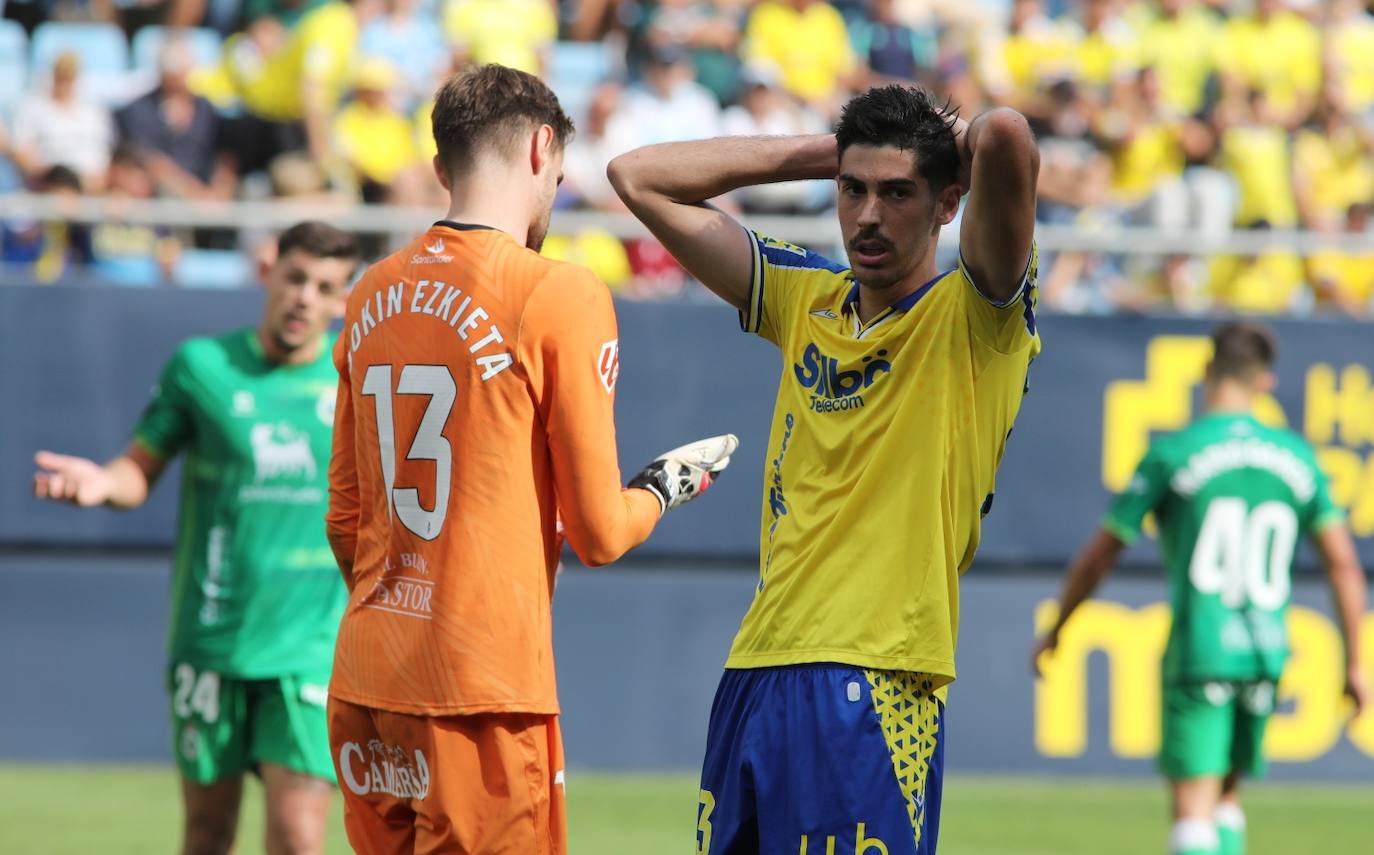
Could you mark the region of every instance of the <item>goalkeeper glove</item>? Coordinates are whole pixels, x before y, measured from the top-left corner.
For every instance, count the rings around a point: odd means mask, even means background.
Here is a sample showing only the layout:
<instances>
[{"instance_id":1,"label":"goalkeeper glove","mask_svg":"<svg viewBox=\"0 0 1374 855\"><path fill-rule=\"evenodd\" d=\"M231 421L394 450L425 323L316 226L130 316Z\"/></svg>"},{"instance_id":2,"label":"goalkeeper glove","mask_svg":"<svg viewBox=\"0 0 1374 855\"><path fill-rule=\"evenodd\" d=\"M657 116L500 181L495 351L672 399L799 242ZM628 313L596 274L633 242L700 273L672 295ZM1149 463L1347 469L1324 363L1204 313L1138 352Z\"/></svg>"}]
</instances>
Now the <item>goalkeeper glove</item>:
<instances>
[{"instance_id":1,"label":"goalkeeper glove","mask_svg":"<svg viewBox=\"0 0 1374 855\"><path fill-rule=\"evenodd\" d=\"M707 490L729 463L731 454L738 448L739 441L732 433L690 443L660 455L629 481L628 487L648 490L660 501L662 513L681 505Z\"/></svg>"}]
</instances>

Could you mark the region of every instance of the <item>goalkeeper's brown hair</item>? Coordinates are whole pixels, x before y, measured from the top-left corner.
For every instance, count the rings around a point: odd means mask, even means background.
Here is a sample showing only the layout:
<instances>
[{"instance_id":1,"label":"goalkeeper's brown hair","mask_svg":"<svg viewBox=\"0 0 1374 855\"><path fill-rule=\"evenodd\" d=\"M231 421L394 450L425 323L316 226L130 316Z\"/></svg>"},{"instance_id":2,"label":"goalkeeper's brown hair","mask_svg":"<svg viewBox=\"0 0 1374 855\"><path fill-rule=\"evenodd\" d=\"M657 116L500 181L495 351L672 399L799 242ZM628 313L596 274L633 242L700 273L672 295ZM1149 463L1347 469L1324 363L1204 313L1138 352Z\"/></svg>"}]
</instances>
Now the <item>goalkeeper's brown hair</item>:
<instances>
[{"instance_id":1,"label":"goalkeeper's brown hair","mask_svg":"<svg viewBox=\"0 0 1374 855\"><path fill-rule=\"evenodd\" d=\"M1214 348L1213 356L1207 368L1207 375L1210 380L1234 379L1248 384L1254 382L1257 377L1271 370L1277 355L1277 343L1274 335L1268 327L1258 322L1246 321L1235 321L1221 324L1214 329L1211 336Z\"/></svg>"},{"instance_id":2,"label":"goalkeeper's brown hair","mask_svg":"<svg viewBox=\"0 0 1374 855\"><path fill-rule=\"evenodd\" d=\"M467 173L483 153L514 154L508 149L524 136L522 132L547 124L559 149L564 148L572 138L575 130L573 122L564 111L552 90L540 79L526 72L496 64L487 64L460 72L449 78L437 91L431 121L432 132L444 172L450 179Z\"/></svg>"}]
</instances>

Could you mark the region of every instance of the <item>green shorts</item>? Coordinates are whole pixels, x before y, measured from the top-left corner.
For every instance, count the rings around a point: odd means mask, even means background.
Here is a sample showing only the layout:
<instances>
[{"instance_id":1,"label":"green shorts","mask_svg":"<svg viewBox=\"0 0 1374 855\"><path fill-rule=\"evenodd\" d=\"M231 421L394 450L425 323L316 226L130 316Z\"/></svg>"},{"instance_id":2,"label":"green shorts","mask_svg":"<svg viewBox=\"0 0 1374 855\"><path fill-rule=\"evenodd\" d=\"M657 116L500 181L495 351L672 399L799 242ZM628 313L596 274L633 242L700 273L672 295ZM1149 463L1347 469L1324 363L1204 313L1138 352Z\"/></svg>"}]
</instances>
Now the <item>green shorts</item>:
<instances>
[{"instance_id":1,"label":"green shorts","mask_svg":"<svg viewBox=\"0 0 1374 855\"><path fill-rule=\"evenodd\" d=\"M1171 779L1224 776L1234 772L1253 777L1261 776L1265 770L1262 747L1267 723L1274 709L1275 683L1265 680L1250 682L1215 682L1166 684L1163 689L1162 737L1159 764L1162 772Z\"/></svg>"},{"instance_id":2,"label":"green shorts","mask_svg":"<svg viewBox=\"0 0 1374 855\"><path fill-rule=\"evenodd\" d=\"M263 762L334 782L335 776L328 740L326 706L329 671L267 679L246 680L223 677L214 671L198 671L192 664L180 663L169 667L174 753L182 776L201 785L256 769Z\"/></svg>"}]
</instances>

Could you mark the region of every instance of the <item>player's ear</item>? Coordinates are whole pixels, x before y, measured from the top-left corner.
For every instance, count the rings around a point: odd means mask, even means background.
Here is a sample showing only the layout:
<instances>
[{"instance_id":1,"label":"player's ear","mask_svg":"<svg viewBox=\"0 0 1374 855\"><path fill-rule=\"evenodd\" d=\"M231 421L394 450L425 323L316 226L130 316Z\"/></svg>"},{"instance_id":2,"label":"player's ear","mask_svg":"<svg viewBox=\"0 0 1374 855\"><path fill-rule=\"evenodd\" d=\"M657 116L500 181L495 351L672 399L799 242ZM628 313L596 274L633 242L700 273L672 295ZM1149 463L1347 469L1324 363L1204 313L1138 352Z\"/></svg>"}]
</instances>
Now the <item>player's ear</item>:
<instances>
[{"instance_id":1,"label":"player's ear","mask_svg":"<svg viewBox=\"0 0 1374 855\"><path fill-rule=\"evenodd\" d=\"M552 127L547 124L541 124L535 130L531 138L531 149L530 153L532 174L539 175L550 166L554 158L554 133Z\"/></svg>"},{"instance_id":2,"label":"player's ear","mask_svg":"<svg viewBox=\"0 0 1374 855\"><path fill-rule=\"evenodd\" d=\"M1271 371L1263 371L1258 376L1256 382L1256 392L1264 394L1270 394L1277 388L1277 377L1275 373Z\"/></svg>"},{"instance_id":3,"label":"player's ear","mask_svg":"<svg viewBox=\"0 0 1374 855\"><path fill-rule=\"evenodd\" d=\"M432 166L439 182L446 192L451 190L450 183L440 155L436 154L432 159Z\"/></svg>"},{"instance_id":4,"label":"player's ear","mask_svg":"<svg viewBox=\"0 0 1374 855\"><path fill-rule=\"evenodd\" d=\"M938 227L946 225L952 221L958 211L963 188L955 182L944 188L937 197L935 207L934 225Z\"/></svg>"}]
</instances>

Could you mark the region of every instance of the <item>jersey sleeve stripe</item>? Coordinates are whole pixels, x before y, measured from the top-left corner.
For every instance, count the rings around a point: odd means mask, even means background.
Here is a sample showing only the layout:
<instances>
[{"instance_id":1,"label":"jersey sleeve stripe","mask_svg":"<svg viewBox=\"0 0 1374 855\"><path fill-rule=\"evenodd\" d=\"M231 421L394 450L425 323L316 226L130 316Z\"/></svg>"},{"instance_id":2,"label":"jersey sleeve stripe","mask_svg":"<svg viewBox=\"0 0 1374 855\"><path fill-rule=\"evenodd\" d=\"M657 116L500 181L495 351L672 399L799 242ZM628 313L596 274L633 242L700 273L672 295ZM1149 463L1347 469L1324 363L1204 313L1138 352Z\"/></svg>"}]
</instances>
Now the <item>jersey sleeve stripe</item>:
<instances>
[{"instance_id":1,"label":"jersey sleeve stripe","mask_svg":"<svg viewBox=\"0 0 1374 855\"><path fill-rule=\"evenodd\" d=\"M762 323L764 292L763 260L761 256L760 236L751 230L745 229L749 241L751 254L750 286L746 309L740 312L740 326L743 331L749 333L758 333Z\"/></svg>"},{"instance_id":2,"label":"jersey sleeve stripe","mask_svg":"<svg viewBox=\"0 0 1374 855\"><path fill-rule=\"evenodd\" d=\"M981 298L994 308L1005 309L1026 298L1029 288L1033 266L1033 261L1036 256L1036 248L1033 244L1023 273L1016 291L1004 301L996 301L990 298L979 285L969 270L962 252L959 253L958 264L960 270Z\"/></svg>"}]
</instances>

